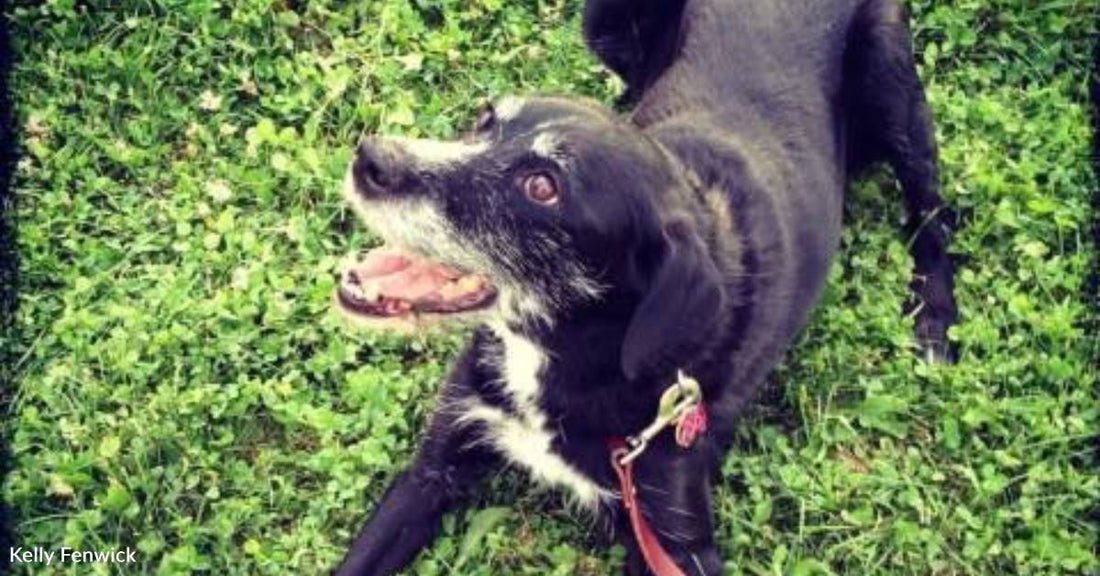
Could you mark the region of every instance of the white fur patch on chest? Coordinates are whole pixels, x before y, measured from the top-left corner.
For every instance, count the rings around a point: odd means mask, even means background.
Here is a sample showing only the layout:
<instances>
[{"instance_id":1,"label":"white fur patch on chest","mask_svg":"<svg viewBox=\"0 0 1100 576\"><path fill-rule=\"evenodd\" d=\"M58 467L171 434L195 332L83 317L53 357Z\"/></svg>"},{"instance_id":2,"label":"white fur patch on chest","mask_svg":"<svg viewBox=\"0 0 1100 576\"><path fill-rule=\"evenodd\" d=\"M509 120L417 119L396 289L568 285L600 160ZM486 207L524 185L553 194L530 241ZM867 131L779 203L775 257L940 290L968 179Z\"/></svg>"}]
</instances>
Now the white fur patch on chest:
<instances>
[{"instance_id":1,"label":"white fur patch on chest","mask_svg":"<svg viewBox=\"0 0 1100 576\"><path fill-rule=\"evenodd\" d=\"M557 433L547 426L547 416L538 408L539 376L546 363L545 353L531 341L503 327L495 326L494 331L502 342L499 370L502 374L504 391L510 395L518 413L512 414L474 399L464 400L462 421L479 421L486 426L486 441L492 445L511 461L526 468L538 482L570 489L579 503L593 510L597 509L601 500L614 497L611 491L601 487L579 471L551 449Z\"/></svg>"}]
</instances>

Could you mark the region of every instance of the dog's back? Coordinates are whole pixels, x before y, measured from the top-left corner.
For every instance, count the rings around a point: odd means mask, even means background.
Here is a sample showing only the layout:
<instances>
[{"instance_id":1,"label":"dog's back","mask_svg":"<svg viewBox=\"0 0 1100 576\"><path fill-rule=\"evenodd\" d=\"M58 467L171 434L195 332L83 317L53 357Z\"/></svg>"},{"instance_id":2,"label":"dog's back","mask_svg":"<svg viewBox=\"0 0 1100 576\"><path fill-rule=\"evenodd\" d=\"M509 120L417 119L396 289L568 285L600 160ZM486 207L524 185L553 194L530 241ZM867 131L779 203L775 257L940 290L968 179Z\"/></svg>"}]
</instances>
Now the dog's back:
<instances>
[{"instance_id":1,"label":"dog's back","mask_svg":"<svg viewBox=\"0 0 1100 576\"><path fill-rule=\"evenodd\" d=\"M809 96L832 97L839 91L846 35L860 0L824 0L816 3L797 0L686 0L679 24L665 23L677 34L674 59L654 58L646 65L662 69L650 71L653 78L634 113L637 123L647 125L688 108L696 110L706 109L737 121L741 113L753 112L777 121L783 113L796 112L783 104L812 105ZM806 110L814 115L818 110Z\"/></svg>"},{"instance_id":2,"label":"dog's back","mask_svg":"<svg viewBox=\"0 0 1100 576\"><path fill-rule=\"evenodd\" d=\"M753 277L741 283L752 312L741 319L730 373L743 382L761 377L773 365L803 323L817 297L839 239L845 177L843 132L837 121L845 38L855 1L839 0L816 3L763 0L691 0L684 6L677 56L642 94L632 120L672 150L712 188L720 188L729 208L730 223L741 244L745 273Z\"/></svg>"},{"instance_id":3,"label":"dog's back","mask_svg":"<svg viewBox=\"0 0 1100 576\"><path fill-rule=\"evenodd\" d=\"M599 6L619 4L618 0L590 1L585 30L591 47L628 82L627 97L636 102L631 120L672 152L700 177L705 190L720 192L730 228L741 253L740 285L747 303L729 339L738 343L725 369L741 383L757 381L772 367L802 325L821 290L840 237L843 197L850 165L885 159L893 163L907 191L910 210L926 211L939 204L928 114L913 63L904 10L895 0L686 0L682 2L636 1L633 22L601 17ZM942 230L926 233L926 247L914 248L918 268L936 269L940 285L927 287L920 297L939 302L937 315L952 320L949 264L944 264ZM631 49L642 56L625 67L613 49L630 43L602 41L617 36L639 39ZM731 414L738 408L744 396L737 392L728 404ZM949 321L932 321L937 341ZM712 241L721 243L724 230L715 230Z\"/></svg>"}]
</instances>

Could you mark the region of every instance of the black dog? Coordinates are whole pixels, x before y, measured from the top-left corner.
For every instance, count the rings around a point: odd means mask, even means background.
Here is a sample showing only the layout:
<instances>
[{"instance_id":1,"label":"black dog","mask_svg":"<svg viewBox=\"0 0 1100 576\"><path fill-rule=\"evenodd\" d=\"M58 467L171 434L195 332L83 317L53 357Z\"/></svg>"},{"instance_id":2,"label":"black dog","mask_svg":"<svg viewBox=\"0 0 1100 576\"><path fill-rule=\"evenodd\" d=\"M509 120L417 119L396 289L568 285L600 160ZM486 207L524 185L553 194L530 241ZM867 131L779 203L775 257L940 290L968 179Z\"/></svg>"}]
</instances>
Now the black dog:
<instances>
[{"instance_id":1,"label":"black dog","mask_svg":"<svg viewBox=\"0 0 1100 576\"><path fill-rule=\"evenodd\" d=\"M463 492L505 460L518 464L542 481L569 488L578 501L611 518L628 550L628 573L643 574L647 569L623 510L606 440L638 433L654 419L660 397L681 370L700 381L711 424L701 441L682 449L667 431L658 435L634 464L639 501L660 543L684 573L719 574L722 566L713 536L710 486L719 458L730 441L736 414L787 348L819 295L840 236L843 193L850 174L874 161L887 160L899 177L909 212L915 264L916 340L922 354L933 360L950 360L945 331L956 318L946 216L937 188L937 165L930 116L915 68L905 13L898 0L589 0L584 13L584 30L592 51L625 80L634 111L626 120L590 104L552 98L506 99L483 111L468 139L452 143L372 138L361 143L348 175L347 193L352 206L389 244L347 271L338 294L343 309L361 317L399 319L477 315L483 321L443 385L441 398L415 462L391 485L344 560L341 574L391 574L407 564L433 537L441 517Z\"/></svg>"}]
</instances>

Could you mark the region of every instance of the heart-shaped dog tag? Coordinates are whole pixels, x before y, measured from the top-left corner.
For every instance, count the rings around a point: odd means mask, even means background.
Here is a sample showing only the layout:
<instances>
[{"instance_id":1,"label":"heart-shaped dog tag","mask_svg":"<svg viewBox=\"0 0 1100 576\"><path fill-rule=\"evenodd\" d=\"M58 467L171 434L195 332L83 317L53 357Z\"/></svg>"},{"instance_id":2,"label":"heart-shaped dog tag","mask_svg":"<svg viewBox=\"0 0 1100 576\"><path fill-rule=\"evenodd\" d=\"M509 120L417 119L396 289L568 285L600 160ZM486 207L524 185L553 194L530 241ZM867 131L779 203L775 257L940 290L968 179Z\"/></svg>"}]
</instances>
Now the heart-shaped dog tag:
<instances>
[{"instance_id":1,"label":"heart-shaped dog tag","mask_svg":"<svg viewBox=\"0 0 1100 576\"><path fill-rule=\"evenodd\" d=\"M675 435L677 443L680 447L686 449L691 447L695 442L699 436L706 432L707 426L707 414L703 404L696 404L679 419L676 425Z\"/></svg>"}]
</instances>

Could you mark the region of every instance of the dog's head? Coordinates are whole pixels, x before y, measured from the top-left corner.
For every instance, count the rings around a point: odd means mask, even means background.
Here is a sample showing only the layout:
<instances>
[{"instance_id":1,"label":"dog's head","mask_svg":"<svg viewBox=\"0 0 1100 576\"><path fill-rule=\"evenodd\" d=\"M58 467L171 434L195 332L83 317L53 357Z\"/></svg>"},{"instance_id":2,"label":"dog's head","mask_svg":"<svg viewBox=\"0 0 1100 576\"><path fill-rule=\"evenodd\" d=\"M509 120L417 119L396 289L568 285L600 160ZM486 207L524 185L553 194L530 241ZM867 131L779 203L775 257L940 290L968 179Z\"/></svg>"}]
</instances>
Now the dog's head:
<instances>
[{"instance_id":1,"label":"dog's head","mask_svg":"<svg viewBox=\"0 0 1100 576\"><path fill-rule=\"evenodd\" d=\"M626 327L622 352L623 370L631 378L655 352L674 348L700 327L685 325L685 317L697 322L715 315L723 300L722 279L701 236L699 198L680 165L640 130L593 105L553 98L506 99L482 110L473 129L462 141L450 142L370 137L360 144L347 176L346 193L352 206L386 243L346 271L338 295L343 309L362 316L398 318L428 314L457 317L479 311L496 314L509 325L552 325L559 319L580 314L620 315Z\"/></svg>"}]
</instances>

